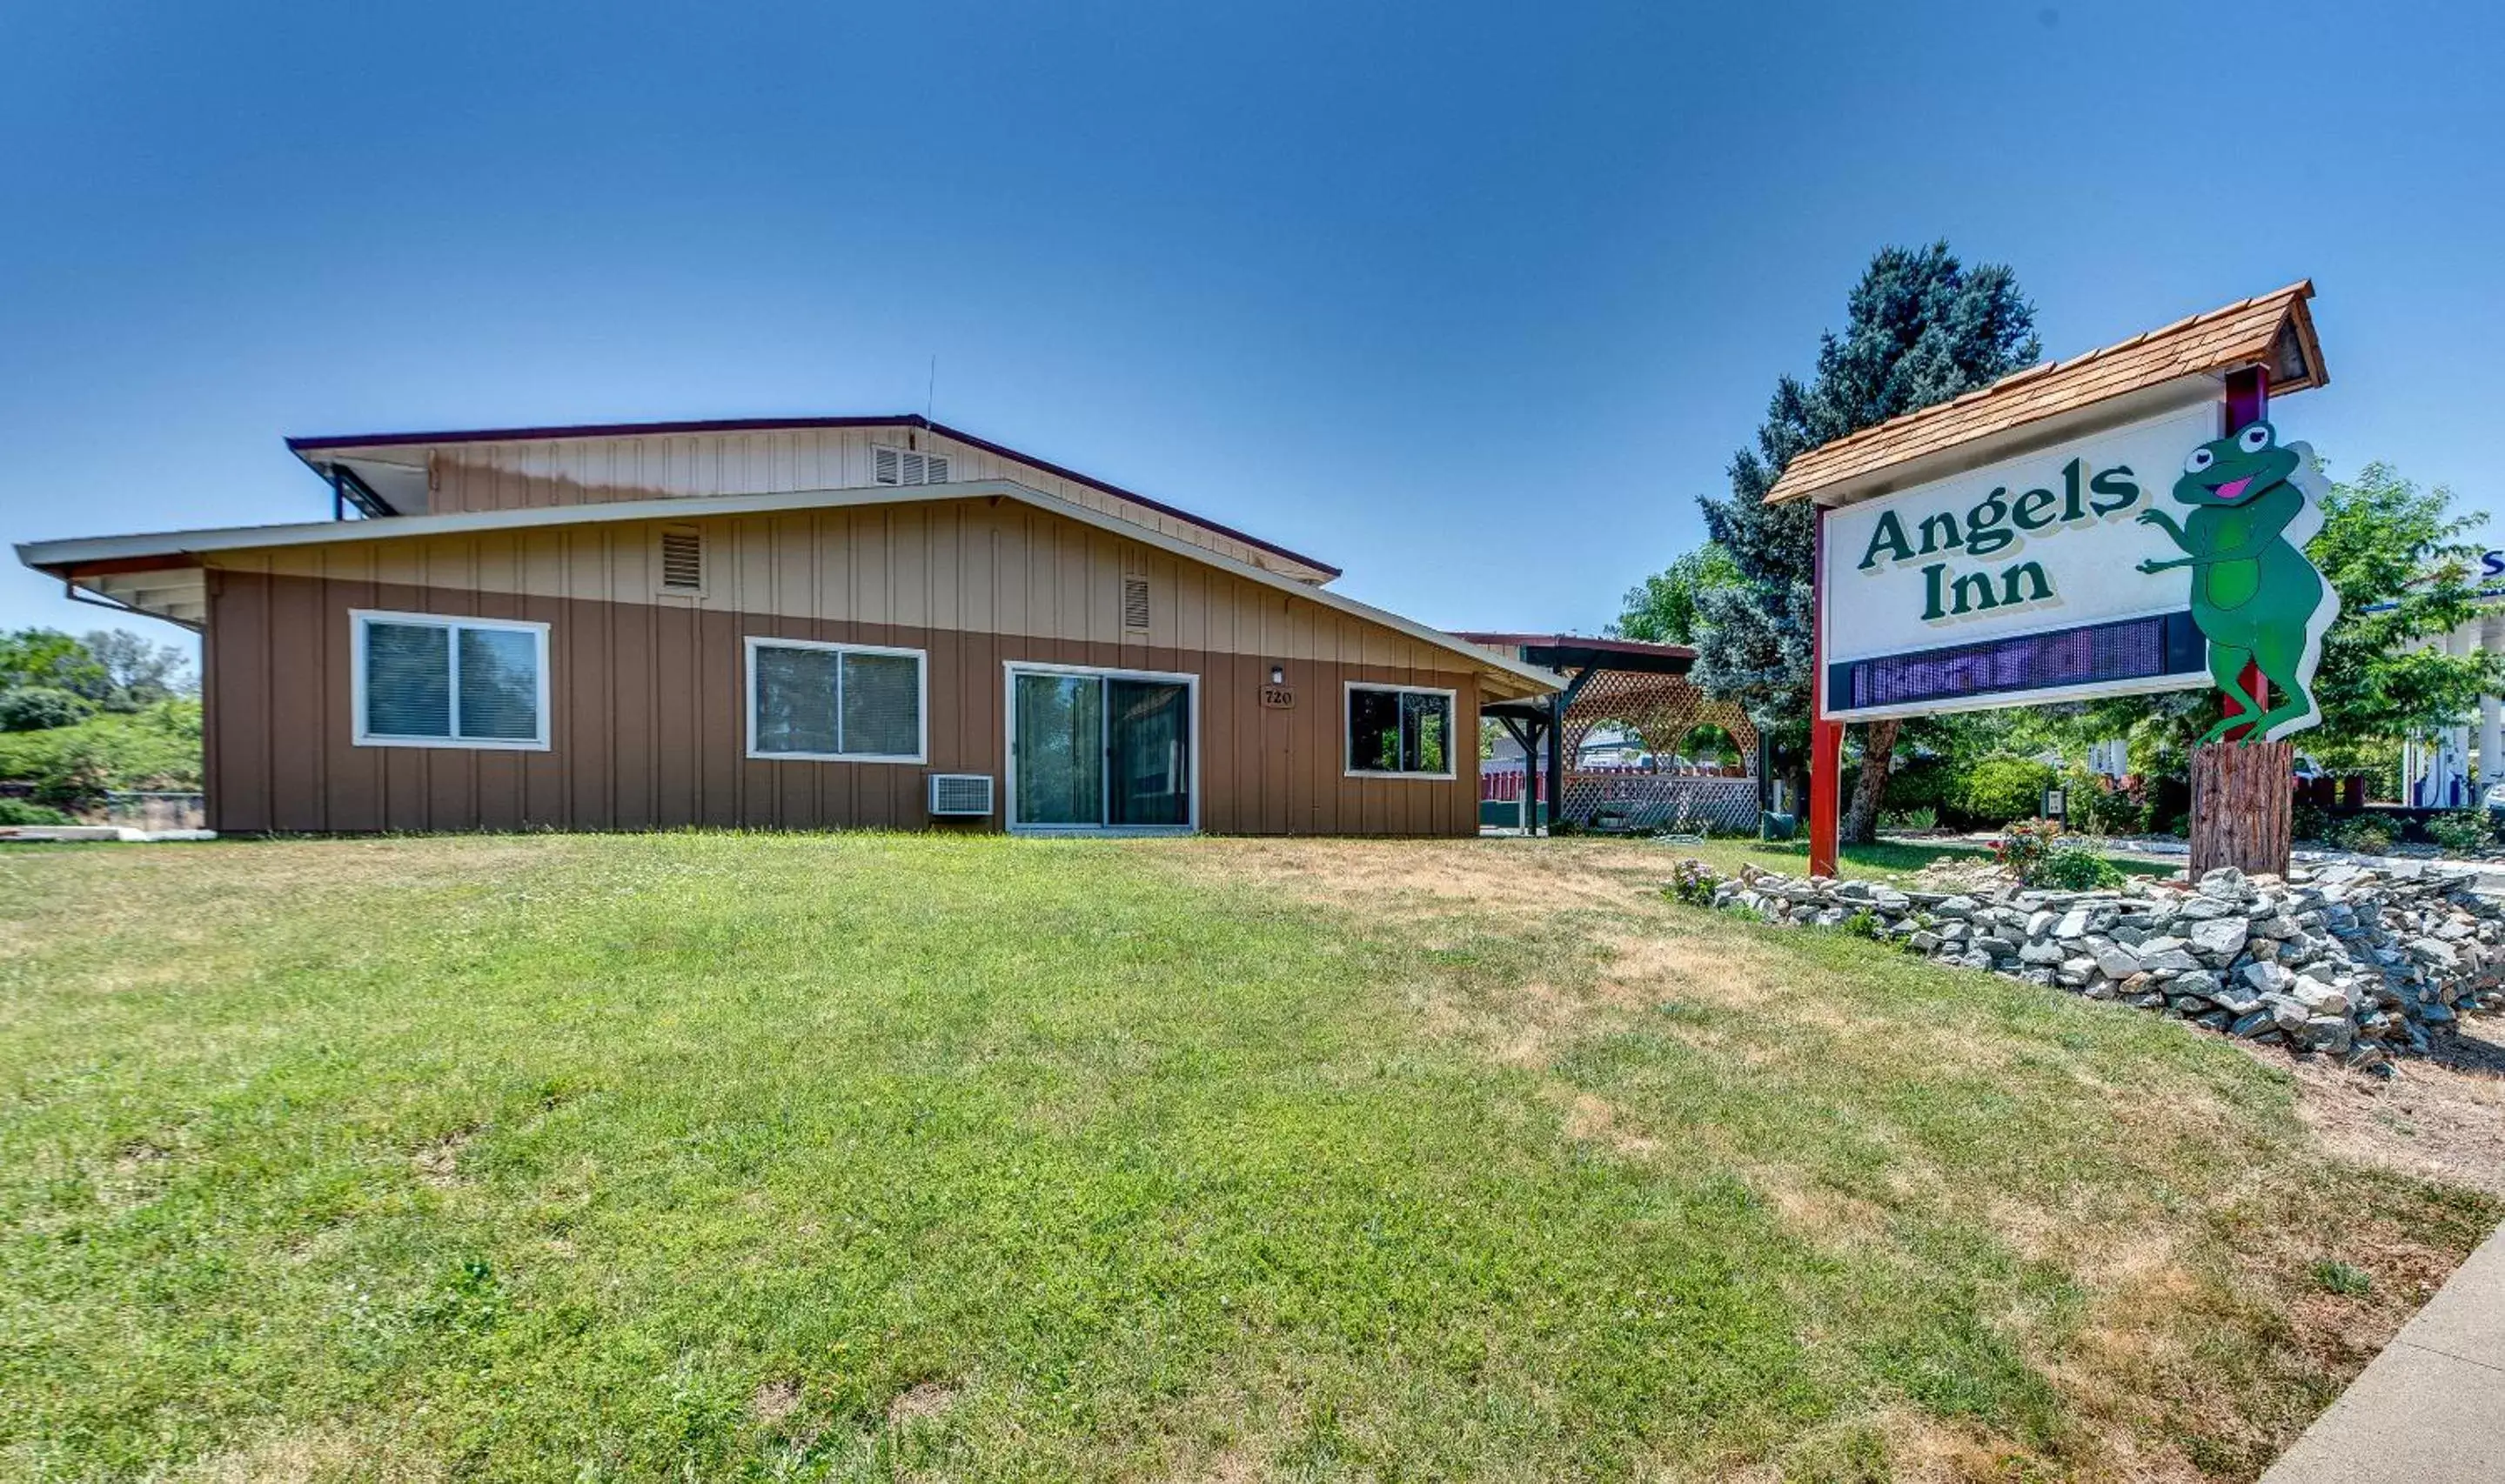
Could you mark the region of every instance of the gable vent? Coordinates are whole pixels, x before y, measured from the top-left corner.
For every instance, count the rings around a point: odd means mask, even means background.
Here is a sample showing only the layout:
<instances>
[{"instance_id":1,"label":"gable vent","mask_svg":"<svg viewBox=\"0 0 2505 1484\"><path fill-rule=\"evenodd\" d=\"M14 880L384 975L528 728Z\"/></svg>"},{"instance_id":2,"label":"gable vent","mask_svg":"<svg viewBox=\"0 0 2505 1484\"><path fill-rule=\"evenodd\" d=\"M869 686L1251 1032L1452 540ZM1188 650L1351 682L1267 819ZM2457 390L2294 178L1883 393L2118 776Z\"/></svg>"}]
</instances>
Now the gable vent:
<instances>
[{"instance_id":1,"label":"gable vent","mask_svg":"<svg viewBox=\"0 0 2505 1484\"><path fill-rule=\"evenodd\" d=\"M702 593L704 586L702 535L698 530L688 527L668 527L659 532L659 588L665 592Z\"/></svg>"},{"instance_id":2,"label":"gable vent","mask_svg":"<svg viewBox=\"0 0 2505 1484\"><path fill-rule=\"evenodd\" d=\"M949 459L944 455L880 446L873 446L873 476L875 483L882 485L913 485L949 482Z\"/></svg>"},{"instance_id":3,"label":"gable vent","mask_svg":"<svg viewBox=\"0 0 2505 1484\"><path fill-rule=\"evenodd\" d=\"M1149 626L1149 584L1147 579L1140 577L1126 577L1123 582L1123 623L1126 628L1145 629Z\"/></svg>"}]
</instances>

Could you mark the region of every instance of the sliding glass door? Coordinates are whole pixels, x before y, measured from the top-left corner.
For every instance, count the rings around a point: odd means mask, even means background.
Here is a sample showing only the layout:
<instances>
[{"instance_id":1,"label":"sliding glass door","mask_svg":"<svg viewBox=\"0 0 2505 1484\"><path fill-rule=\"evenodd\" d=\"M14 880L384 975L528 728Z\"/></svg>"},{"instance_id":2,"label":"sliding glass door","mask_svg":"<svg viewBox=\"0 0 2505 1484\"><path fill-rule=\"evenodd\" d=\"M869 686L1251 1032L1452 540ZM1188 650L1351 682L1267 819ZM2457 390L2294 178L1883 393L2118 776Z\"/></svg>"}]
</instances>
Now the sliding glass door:
<instances>
[{"instance_id":1,"label":"sliding glass door","mask_svg":"<svg viewBox=\"0 0 2505 1484\"><path fill-rule=\"evenodd\" d=\"M1012 666L1008 672L1011 822L1014 828L1182 830L1193 827L1192 678L1129 672Z\"/></svg>"},{"instance_id":2,"label":"sliding glass door","mask_svg":"<svg viewBox=\"0 0 2505 1484\"><path fill-rule=\"evenodd\" d=\"M1105 681L1109 771L1106 823L1111 826L1182 828L1189 825L1189 691L1185 684L1110 677Z\"/></svg>"}]
</instances>

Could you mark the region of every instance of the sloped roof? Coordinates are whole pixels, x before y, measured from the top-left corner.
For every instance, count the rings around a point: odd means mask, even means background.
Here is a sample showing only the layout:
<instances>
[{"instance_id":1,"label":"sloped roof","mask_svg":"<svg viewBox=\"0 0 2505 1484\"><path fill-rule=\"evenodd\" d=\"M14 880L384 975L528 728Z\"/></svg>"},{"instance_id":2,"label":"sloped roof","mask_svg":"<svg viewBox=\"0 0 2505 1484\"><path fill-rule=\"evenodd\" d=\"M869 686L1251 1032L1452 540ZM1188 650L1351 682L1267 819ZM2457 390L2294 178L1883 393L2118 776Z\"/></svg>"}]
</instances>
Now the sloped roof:
<instances>
[{"instance_id":1,"label":"sloped roof","mask_svg":"<svg viewBox=\"0 0 2505 1484\"><path fill-rule=\"evenodd\" d=\"M1963 443L2190 375L2217 373L2256 364L2269 368L2271 393L2277 396L2324 384L2328 379L2306 302L2315 292L2310 279L2191 318L2067 361L2038 365L1958 398L1889 420L1794 456L1765 498L1768 505L1804 499L1831 486Z\"/></svg>"},{"instance_id":2,"label":"sloped roof","mask_svg":"<svg viewBox=\"0 0 2505 1484\"><path fill-rule=\"evenodd\" d=\"M946 500L1011 499L1394 630L1464 659L1503 696L1532 695L1557 689L1556 677L1548 671L1409 618L1025 484L995 478L951 483L626 501L344 521L335 520L20 543L15 548L21 564L88 587L106 577L143 581L153 597L140 601L113 593L125 607L191 624L205 611L204 557L207 553L525 529L684 519L691 512L710 517Z\"/></svg>"},{"instance_id":3,"label":"sloped roof","mask_svg":"<svg viewBox=\"0 0 2505 1484\"><path fill-rule=\"evenodd\" d=\"M466 443L509 442L856 428L917 429L1003 457L1251 546L1333 579L1343 575L1338 567L1184 510L918 414L781 417L531 426L504 428L288 437L288 449L318 472L326 460L351 452L390 448L420 449Z\"/></svg>"}]
</instances>

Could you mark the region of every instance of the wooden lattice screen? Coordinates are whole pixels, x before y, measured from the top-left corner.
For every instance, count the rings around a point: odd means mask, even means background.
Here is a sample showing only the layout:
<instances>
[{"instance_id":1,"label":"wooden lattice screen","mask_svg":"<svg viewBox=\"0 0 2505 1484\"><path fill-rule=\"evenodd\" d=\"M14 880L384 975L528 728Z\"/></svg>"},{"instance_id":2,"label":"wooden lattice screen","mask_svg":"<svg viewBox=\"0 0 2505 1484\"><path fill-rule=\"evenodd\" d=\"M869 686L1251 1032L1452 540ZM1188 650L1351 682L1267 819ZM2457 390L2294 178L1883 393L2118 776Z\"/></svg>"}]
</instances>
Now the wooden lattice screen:
<instances>
[{"instance_id":1,"label":"wooden lattice screen","mask_svg":"<svg viewBox=\"0 0 2505 1484\"><path fill-rule=\"evenodd\" d=\"M1744 831L1755 828L1758 803L1754 779L1758 733L1737 702L1709 699L1682 676L1605 670L1591 676L1567 711L1561 743L1568 769L1560 815L1578 824L1636 830L1712 828ZM1603 725L1622 729L1659 760L1680 755L1690 731L1707 723L1721 727L1736 745L1740 761L1735 777L1584 769L1572 766L1591 731Z\"/></svg>"},{"instance_id":2,"label":"wooden lattice screen","mask_svg":"<svg viewBox=\"0 0 2505 1484\"><path fill-rule=\"evenodd\" d=\"M1594 727L1607 724L1624 730L1641 741L1645 750L1665 759L1679 753L1687 734L1701 724L1712 724L1726 730L1737 747L1743 767L1753 775L1758 734L1738 702L1709 699L1683 676L1605 670L1592 676L1567 710L1563 756L1573 760Z\"/></svg>"}]
</instances>

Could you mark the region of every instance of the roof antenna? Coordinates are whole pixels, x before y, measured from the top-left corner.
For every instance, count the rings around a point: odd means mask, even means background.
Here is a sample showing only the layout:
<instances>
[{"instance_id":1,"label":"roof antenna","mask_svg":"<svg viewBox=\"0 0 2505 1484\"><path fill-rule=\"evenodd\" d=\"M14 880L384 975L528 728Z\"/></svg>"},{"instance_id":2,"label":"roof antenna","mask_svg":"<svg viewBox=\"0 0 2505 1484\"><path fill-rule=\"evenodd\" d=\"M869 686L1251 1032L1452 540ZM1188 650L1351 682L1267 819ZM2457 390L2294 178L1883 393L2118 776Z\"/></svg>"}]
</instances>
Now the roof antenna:
<instances>
[{"instance_id":1,"label":"roof antenna","mask_svg":"<svg viewBox=\"0 0 2505 1484\"><path fill-rule=\"evenodd\" d=\"M933 419L935 404L935 378L936 357L935 352L931 357L930 366L929 380L926 391L926 421Z\"/></svg>"}]
</instances>

